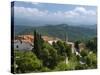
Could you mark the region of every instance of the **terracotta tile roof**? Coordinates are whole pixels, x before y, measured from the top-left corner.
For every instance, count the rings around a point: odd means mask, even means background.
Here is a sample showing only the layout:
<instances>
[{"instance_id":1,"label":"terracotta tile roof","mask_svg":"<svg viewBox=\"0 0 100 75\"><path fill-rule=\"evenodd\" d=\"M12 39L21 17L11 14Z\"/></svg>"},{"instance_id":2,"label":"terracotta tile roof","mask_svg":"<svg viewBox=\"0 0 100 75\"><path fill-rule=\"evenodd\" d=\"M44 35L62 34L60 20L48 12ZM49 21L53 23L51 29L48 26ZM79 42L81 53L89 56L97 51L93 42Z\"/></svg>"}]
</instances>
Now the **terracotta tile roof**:
<instances>
[{"instance_id":1,"label":"terracotta tile roof","mask_svg":"<svg viewBox=\"0 0 100 75\"><path fill-rule=\"evenodd\" d=\"M20 36L16 36L15 39L16 40L20 40L24 42L33 43L34 41L34 36L32 35L18 35ZM58 40L58 38L55 38L46 36L42 36L42 37L44 40L45 41L57 40L56 39Z\"/></svg>"}]
</instances>

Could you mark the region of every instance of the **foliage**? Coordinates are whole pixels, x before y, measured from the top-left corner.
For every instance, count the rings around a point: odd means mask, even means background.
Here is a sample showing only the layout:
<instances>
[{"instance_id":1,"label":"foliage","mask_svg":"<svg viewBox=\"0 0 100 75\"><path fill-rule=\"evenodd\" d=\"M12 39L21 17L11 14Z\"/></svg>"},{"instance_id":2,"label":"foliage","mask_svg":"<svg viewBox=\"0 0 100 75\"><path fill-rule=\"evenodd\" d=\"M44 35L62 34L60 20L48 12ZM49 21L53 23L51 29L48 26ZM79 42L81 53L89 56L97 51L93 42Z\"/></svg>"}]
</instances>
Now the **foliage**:
<instances>
[{"instance_id":1,"label":"foliage","mask_svg":"<svg viewBox=\"0 0 100 75\"><path fill-rule=\"evenodd\" d=\"M80 63L78 62L76 57L73 53L72 58L71 56L68 62L68 64L67 64L64 62L59 62L59 63L55 68L56 71L62 71L71 70L75 70L77 65Z\"/></svg>"},{"instance_id":2,"label":"foliage","mask_svg":"<svg viewBox=\"0 0 100 75\"><path fill-rule=\"evenodd\" d=\"M80 64L80 63L74 68L77 70L88 69L88 68L87 64Z\"/></svg>"},{"instance_id":3,"label":"foliage","mask_svg":"<svg viewBox=\"0 0 100 75\"><path fill-rule=\"evenodd\" d=\"M40 37L40 33L39 35L35 30L34 33L34 47L33 51L37 56L39 59L43 61L43 65L49 68L55 68L53 67L57 65L57 59L58 61L57 54L57 50L54 49L51 45L46 42L44 42L41 36Z\"/></svg>"},{"instance_id":4,"label":"foliage","mask_svg":"<svg viewBox=\"0 0 100 75\"><path fill-rule=\"evenodd\" d=\"M18 72L19 74L19 72L23 73L27 72L36 71L40 69L42 65L41 61L37 58L35 54L31 52L21 52L19 51L15 53L16 55L15 59L16 58L15 62L18 67L17 69L16 67L16 72Z\"/></svg>"},{"instance_id":5,"label":"foliage","mask_svg":"<svg viewBox=\"0 0 100 75\"><path fill-rule=\"evenodd\" d=\"M48 68L43 66L40 70L42 72L47 72L52 71Z\"/></svg>"},{"instance_id":6,"label":"foliage","mask_svg":"<svg viewBox=\"0 0 100 75\"><path fill-rule=\"evenodd\" d=\"M54 68L55 65L56 67L58 59L57 50L52 47L52 46L47 43L44 43L43 50L42 48L41 55L41 60L43 60L43 65L48 67L49 68Z\"/></svg>"},{"instance_id":7,"label":"foliage","mask_svg":"<svg viewBox=\"0 0 100 75\"><path fill-rule=\"evenodd\" d=\"M38 34L35 30L34 32L34 47L32 51L33 51L39 59L41 56L40 52L41 52L43 45L44 42L40 34Z\"/></svg>"},{"instance_id":8,"label":"foliage","mask_svg":"<svg viewBox=\"0 0 100 75\"><path fill-rule=\"evenodd\" d=\"M91 49L90 50L95 52L96 54L97 52L97 37L94 37L94 38L88 41L87 42L86 44L87 48Z\"/></svg>"},{"instance_id":9,"label":"foliage","mask_svg":"<svg viewBox=\"0 0 100 75\"><path fill-rule=\"evenodd\" d=\"M86 63L87 64L89 68L97 68L97 57L95 53L92 52L85 57Z\"/></svg>"},{"instance_id":10,"label":"foliage","mask_svg":"<svg viewBox=\"0 0 100 75\"><path fill-rule=\"evenodd\" d=\"M63 43L65 48L65 53L68 55L65 55L69 57L69 59L72 55L72 53L71 46L67 44L65 42Z\"/></svg>"},{"instance_id":11,"label":"foliage","mask_svg":"<svg viewBox=\"0 0 100 75\"><path fill-rule=\"evenodd\" d=\"M79 53L79 45L80 41L78 40L79 41L75 41L75 46L74 46L77 50Z\"/></svg>"},{"instance_id":12,"label":"foliage","mask_svg":"<svg viewBox=\"0 0 100 75\"><path fill-rule=\"evenodd\" d=\"M14 50L15 56L14 61L15 59L14 65L11 66L14 67L16 73L20 73L33 72L40 72L57 71L61 71L72 70L87 69L96 68L97 66L97 56L96 52L90 50L94 50L97 49L96 46L96 39L92 40L89 40L86 44L87 48L86 49L81 51L81 52L78 53L81 55L77 55L71 52L71 46L69 45L65 42L61 40L57 41L58 42L53 42L53 44L52 45L47 42L45 42L42 38L40 34L35 31L34 32L34 49L33 47L32 51L20 51ZM80 41L76 41L75 44L75 48L78 49L79 49L78 43L79 45ZM82 64L80 63L81 59L84 59L84 61L86 63ZM66 58L68 58L68 63L66 63Z\"/></svg>"},{"instance_id":13,"label":"foliage","mask_svg":"<svg viewBox=\"0 0 100 75\"><path fill-rule=\"evenodd\" d=\"M63 40L65 39L65 35L62 33L68 32L66 33L70 34L69 39L70 41L81 40L79 39L86 40L87 40L96 35L96 31L97 32L95 27L97 26L95 25L94 24L92 29L88 27L92 27L93 26L83 27L83 25L76 26L72 26L67 24L59 24L57 25L53 25L39 26L38 27L36 26L32 27L34 26L24 26L18 25L20 26L16 25L15 26L15 35L21 35L30 33L33 34L33 32L35 29L39 31L37 32L40 32L40 34L50 36L57 37Z\"/></svg>"},{"instance_id":14,"label":"foliage","mask_svg":"<svg viewBox=\"0 0 100 75\"><path fill-rule=\"evenodd\" d=\"M56 66L54 70L57 71L65 71L67 66L65 62L59 62L57 66Z\"/></svg>"},{"instance_id":15,"label":"foliage","mask_svg":"<svg viewBox=\"0 0 100 75\"><path fill-rule=\"evenodd\" d=\"M77 59L76 55L74 54L73 53L69 60L69 63L67 65L67 70L75 70L76 66L80 63L79 62Z\"/></svg>"},{"instance_id":16,"label":"foliage","mask_svg":"<svg viewBox=\"0 0 100 75\"><path fill-rule=\"evenodd\" d=\"M71 51L71 47L66 44L65 42L61 41L57 41L57 43L53 43L53 47L57 50L58 55L65 56L66 58L66 56L70 57L72 53Z\"/></svg>"},{"instance_id":17,"label":"foliage","mask_svg":"<svg viewBox=\"0 0 100 75\"><path fill-rule=\"evenodd\" d=\"M86 49L85 49L80 52L80 53L82 57L84 57L88 55L89 53L90 52Z\"/></svg>"}]
</instances>

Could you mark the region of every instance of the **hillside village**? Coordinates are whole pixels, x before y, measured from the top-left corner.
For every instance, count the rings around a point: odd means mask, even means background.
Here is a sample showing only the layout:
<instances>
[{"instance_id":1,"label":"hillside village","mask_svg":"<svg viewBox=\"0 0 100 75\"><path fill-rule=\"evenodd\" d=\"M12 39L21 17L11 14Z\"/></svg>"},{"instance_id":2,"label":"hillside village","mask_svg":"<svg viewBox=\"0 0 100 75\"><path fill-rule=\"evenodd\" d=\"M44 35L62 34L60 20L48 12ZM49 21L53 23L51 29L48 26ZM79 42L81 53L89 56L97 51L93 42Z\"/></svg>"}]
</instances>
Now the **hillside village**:
<instances>
[{"instance_id":1,"label":"hillside village","mask_svg":"<svg viewBox=\"0 0 100 75\"><path fill-rule=\"evenodd\" d=\"M40 60L44 61L39 63L41 63L49 69L54 70L57 69L53 66L57 66L59 70L60 69L63 69L61 68L62 66L64 70L68 70L66 69L67 67L69 71L71 67L72 70L74 69L78 69L82 68L80 69L88 68L87 64L90 65L90 63L95 64L94 65L93 67L96 67L96 64L94 62L96 62L96 55L92 52L94 51L88 51L84 43L79 43L77 44L78 48L76 47L76 43L72 42L69 41L67 35L65 39L66 40L61 40L61 39L48 36L41 36L37 33L38 34L35 34L35 30L34 32L34 36L32 35L19 35L14 37L14 51L16 56L15 59L17 60L15 64L17 66L16 68L17 70L19 66L20 67L18 64L20 62L19 59L25 61L27 57L27 61L31 60L31 56L26 56L32 54L32 57L34 53L37 58L35 58ZM35 59L33 60L32 58L33 62L33 63L30 63L30 65L34 64ZM41 44L44 44L44 47L42 51L42 49L43 45ZM95 59L92 59L91 55L93 55L93 58ZM58 48L59 49L56 48L57 46L54 45L58 45ZM36 39L36 35L38 37L38 39ZM42 43L41 39L42 40L45 42ZM63 65L59 67L59 64ZM38 46L37 49L34 47ZM50 70L46 70L44 71L48 71ZM87 60L88 59L89 59L89 61ZM29 67L28 65L27 67ZM70 67L68 67L69 65ZM89 66L91 67L93 66ZM23 68L19 68L21 69ZM36 44L37 43L39 44ZM40 45L42 46L39 46ZM58 54L57 52L58 51ZM91 62L90 61L91 59ZM92 62L93 60L93 63ZM66 66L63 66L64 65ZM86 58L87 57L87 59Z\"/></svg>"},{"instance_id":2,"label":"hillside village","mask_svg":"<svg viewBox=\"0 0 100 75\"><path fill-rule=\"evenodd\" d=\"M20 36L16 36L14 40L14 49L17 50L32 50L34 45L33 41L34 43L34 36L32 35L18 35ZM42 37L44 41L49 43L51 46L54 41L55 43L59 40L62 40L58 38L55 38L46 36L42 36ZM68 36L66 39L66 44L70 45L71 49L71 52L74 53L78 54L78 51L75 49L74 44L73 42L69 42L68 40ZM85 46L83 43L80 43L79 45L80 51L83 50L84 50Z\"/></svg>"},{"instance_id":3,"label":"hillside village","mask_svg":"<svg viewBox=\"0 0 100 75\"><path fill-rule=\"evenodd\" d=\"M18 1L15 1L11 2L11 49L11 69L12 73L30 73L49 72L62 71L77 70L96 69L97 69L98 66L97 61L97 50L98 52L97 45L98 45L97 42L98 39L97 34L97 7L95 6L74 5L47 3L38 3Z\"/></svg>"},{"instance_id":4,"label":"hillside village","mask_svg":"<svg viewBox=\"0 0 100 75\"><path fill-rule=\"evenodd\" d=\"M32 50L34 43L33 44L34 40L34 36L30 35L18 35L20 36L16 36L14 40L14 49L21 50ZM42 38L43 38L45 42L47 42L52 45L53 42L57 42L58 39L59 41L59 39L46 36L42 36Z\"/></svg>"}]
</instances>

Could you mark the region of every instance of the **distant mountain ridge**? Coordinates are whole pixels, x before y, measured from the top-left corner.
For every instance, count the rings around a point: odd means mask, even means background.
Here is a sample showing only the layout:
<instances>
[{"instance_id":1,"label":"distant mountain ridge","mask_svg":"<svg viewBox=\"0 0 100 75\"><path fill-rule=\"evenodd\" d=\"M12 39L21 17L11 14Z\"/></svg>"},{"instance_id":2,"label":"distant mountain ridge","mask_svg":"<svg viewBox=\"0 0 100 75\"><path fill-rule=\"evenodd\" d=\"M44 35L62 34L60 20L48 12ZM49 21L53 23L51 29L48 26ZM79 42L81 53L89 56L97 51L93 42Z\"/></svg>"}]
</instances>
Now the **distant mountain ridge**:
<instances>
[{"instance_id":1,"label":"distant mountain ridge","mask_svg":"<svg viewBox=\"0 0 100 75\"><path fill-rule=\"evenodd\" d=\"M23 34L21 35L26 34L33 34L34 30L36 30L43 35L45 35L59 38L64 40L65 39L65 35L67 35L67 36L70 41L81 40L85 39L89 39L96 36L97 35L96 28L97 30L96 25L92 26L88 26L87 24L87 27L82 25L83 26L70 26L66 24L60 24L58 25L53 25L39 26L25 26L21 25L23 26L19 25L20 26L16 25L14 26L15 34L15 35L19 35Z\"/></svg>"}]
</instances>

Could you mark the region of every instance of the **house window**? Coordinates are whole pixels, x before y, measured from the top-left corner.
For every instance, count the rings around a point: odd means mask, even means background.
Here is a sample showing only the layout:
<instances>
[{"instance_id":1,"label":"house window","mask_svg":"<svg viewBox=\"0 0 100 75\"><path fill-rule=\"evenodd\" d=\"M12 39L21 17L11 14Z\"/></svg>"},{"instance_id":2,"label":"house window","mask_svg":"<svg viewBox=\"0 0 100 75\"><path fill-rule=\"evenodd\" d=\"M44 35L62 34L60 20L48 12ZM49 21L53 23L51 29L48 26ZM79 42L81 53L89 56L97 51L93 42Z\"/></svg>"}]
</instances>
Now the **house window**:
<instances>
[{"instance_id":1,"label":"house window","mask_svg":"<svg viewBox=\"0 0 100 75\"><path fill-rule=\"evenodd\" d=\"M20 47L18 46L17 44L16 48Z\"/></svg>"}]
</instances>

